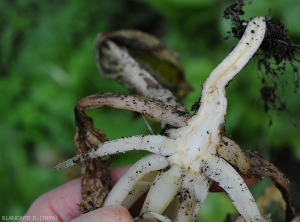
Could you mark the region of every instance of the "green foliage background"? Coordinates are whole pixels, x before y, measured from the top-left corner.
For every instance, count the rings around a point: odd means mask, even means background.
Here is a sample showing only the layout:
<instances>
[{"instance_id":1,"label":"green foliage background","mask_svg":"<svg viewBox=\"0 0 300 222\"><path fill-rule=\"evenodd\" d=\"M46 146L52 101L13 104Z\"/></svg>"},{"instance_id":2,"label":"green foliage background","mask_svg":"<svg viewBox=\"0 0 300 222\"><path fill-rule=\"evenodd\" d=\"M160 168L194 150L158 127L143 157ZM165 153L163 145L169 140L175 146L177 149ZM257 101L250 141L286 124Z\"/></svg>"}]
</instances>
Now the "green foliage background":
<instances>
[{"instance_id":1,"label":"green foliage background","mask_svg":"<svg viewBox=\"0 0 300 222\"><path fill-rule=\"evenodd\" d=\"M222 18L223 10L233 1L209 0L117 0L112 1L98 0L83 1L77 0L12 1L6 0L0 2L0 119L1 123L0 128L0 215L23 215L34 200L43 193L58 186L80 174L77 167L58 172L53 170L53 166L75 154L75 149L73 141L74 129L73 109L77 100L85 96L99 92L128 92L124 88L116 83L98 76L93 56L93 45L97 32L108 32L124 28L139 29L154 35L180 54L186 71L186 77L196 90L187 96L183 102L189 108L199 97L202 85L208 75L229 52L238 40L222 40L231 25ZM261 86L259 75L253 60L234 80L227 89L229 102L226 120L226 133L230 135L242 146L249 149L254 149L281 168L288 176L294 189L295 202L299 211L300 185L299 176L300 160L300 114L299 92L294 95L291 74L284 77L288 83L283 92L279 91L288 105L289 113L270 112L268 116L264 113L259 90ZM246 9L246 19L258 15L266 15L272 7L272 16L286 24L294 41L300 43L299 15L300 5L298 0L255 0ZM131 112L109 109L102 109L89 112L95 119L96 125L107 132L109 139L138 134L147 133L147 128L141 118L132 121ZM199 217L203 221L223 221L227 212L236 212L226 194L211 194L205 204ZM113 166L122 165L136 161L144 152L136 152L129 155L115 157ZM270 181L265 180L251 188L257 199ZM270 115L274 124L269 128Z\"/></svg>"}]
</instances>

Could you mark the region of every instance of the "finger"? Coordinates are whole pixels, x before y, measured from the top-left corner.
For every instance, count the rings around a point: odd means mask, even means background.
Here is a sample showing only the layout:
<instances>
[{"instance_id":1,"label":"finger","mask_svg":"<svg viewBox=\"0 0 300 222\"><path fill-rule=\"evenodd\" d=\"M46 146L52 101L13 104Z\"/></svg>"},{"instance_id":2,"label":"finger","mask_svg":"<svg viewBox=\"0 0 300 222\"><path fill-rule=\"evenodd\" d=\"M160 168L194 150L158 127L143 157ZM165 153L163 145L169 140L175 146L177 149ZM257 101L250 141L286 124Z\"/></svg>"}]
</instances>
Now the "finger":
<instances>
[{"instance_id":1,"label":"finger","mask_svg":"<svg viewBox=\"0 0 300 222\"><path fill-rule=\"evenodd\" d=\"M113 168L110 170L111 178L111 183L113 187L117 182L123 175L132 165L126 165L128 166L116 167L118 168Z\"/></svg>"},{"instance_id":2,"label":"finger","mask_svg":"<svg viewBox=\"0 0 300 222\"><path fill-rule=\"evenodd\" d=\"M39 197L30 207L25 215L28 216L34 216L37 218L44 216L55 216L58 220L63 221L68 221L77 217L80 215L78 204L80 203L81 199L81 183L79 178L67 183ZM112 185L114 185L124 173L128 170L130 166L121 167L117 168L111 170L112 181Z\"/></svg>"},{"instance_id":3,"label":"finger","mask_svg":"<svg viewBox=\"0 0 300 222\"><path fill-rule=\"evenodd\" d=\"M75 179L70 181L63 185L39 197L30 207L25 215L26 216L35 216L36 218L40 218L44 216L50 216L57 217L57 221L68 221L79 216L80 212L78 206L81 200L80 179Z\"/></svg>"},{"instance_id":4,"label":"finger","mask_svg":"<svg viewBox=\"0 0 300 222\"><path fill-rule=\"evenodd\" d=\"M85 214L81 215L73 220L71 221L74 222L80 222L84 221L95 222L116 222L114 221L123 222L132 222L134 221L130 214L129 213L124 207L120 206L106 206L108 207L103 207L90 212Z\"/></svg>"}]
</instances>

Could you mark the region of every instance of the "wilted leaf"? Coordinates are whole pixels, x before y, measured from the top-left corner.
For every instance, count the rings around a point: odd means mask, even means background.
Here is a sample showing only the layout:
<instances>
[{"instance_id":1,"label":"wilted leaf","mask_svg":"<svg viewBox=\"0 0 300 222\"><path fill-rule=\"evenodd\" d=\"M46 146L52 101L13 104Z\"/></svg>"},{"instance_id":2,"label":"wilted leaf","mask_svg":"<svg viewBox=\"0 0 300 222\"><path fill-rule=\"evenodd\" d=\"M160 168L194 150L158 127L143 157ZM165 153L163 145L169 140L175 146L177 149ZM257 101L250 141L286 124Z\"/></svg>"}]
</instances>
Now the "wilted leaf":
<instances>
[{"instance_id":1,"label":"wilted leaf","mask_svg":"<svg viewBox=\"0 0 300 222\"><path fill-rule=\"evenodd\" d=\"M133 90L136 87L126 81L127 72L119 68L123 66L122 61L112 56L112 54L108 52L109 48L108 43L110 41L116 44L123 50L127 52L138 62L139 66L147 71L164 87L172 91L177 98L182 98L193 89L185 80L184 73L178 54L165 46L156 38L143 32L135 30L121 30L110 33L100 33L96 39L95 52L96 61L100 74L105 77L114 79L123 85Z\"/></svg>"}]
</instances>

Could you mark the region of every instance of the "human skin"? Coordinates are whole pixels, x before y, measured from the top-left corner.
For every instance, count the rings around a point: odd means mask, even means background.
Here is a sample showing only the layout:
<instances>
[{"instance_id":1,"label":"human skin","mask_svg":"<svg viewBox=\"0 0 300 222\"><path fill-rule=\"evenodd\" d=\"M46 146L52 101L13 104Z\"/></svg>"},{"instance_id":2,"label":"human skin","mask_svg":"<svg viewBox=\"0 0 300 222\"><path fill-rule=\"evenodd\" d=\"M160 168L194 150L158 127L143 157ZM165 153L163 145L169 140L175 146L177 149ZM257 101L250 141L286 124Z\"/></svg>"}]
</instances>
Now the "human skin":
<instances>
[{"instance_id":1,"label":"human skin","mask_svg":"<svg viewBox=\"0 0 300 222\"><path fill-rule=\"evenodd\" d=\"M132 222L134 221L131 215L136 216L136 212L139 212L138 208L142 206L136 205L130 210L130 214L128 210L121 206L109 206L101 208L85 214L81 215L78 205L81 200L81 183L79 178L68 182L59 187L44 194L34 201L30 207L25 215L31 217L35 216L36 219L42 218L42 216L52 216L57 218L57 221L68 221L77 222L81 221L98 222L116 222L114 221L122 222ZM125 166L123 167L115 168L110 170L112 178L112 185L114 185L124 173L128 170L130 166ZM255 177L249 178L245 175L242 175L243 178L248 186L250 186L258 180ZM210 191L214 192L218 192L223 190L215 182L211 187Z\"/></svg>"}]
</instances>

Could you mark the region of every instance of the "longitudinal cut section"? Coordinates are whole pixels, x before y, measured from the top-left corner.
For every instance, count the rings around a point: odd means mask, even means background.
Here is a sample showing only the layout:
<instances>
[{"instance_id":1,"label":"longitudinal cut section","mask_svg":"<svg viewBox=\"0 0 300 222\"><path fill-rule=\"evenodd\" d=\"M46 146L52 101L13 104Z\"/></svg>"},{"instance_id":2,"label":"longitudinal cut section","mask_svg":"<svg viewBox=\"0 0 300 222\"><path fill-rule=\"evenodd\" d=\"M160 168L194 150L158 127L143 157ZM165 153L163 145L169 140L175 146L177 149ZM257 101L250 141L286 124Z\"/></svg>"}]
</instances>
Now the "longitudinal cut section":
<instances>
[{"instance_id":1,"label":"longitudinal cut section","mask_svg":"<svg viewBox=\"0 0 300 222\"><path fill-rule=\"evenodd\" d=\"M190 117L186 111L170 105L166 98L156 98L148 99L140 96L108 93L93 95L82 100L78 103L82 110L107 106L131 110L160 119L165 127L162 135L142 135L108 141L97 145L92 149L56 166L56 169L62 169L88 159L110 155L131 150L146 150L153 153L141 159L130 168L113 188L103 206L119 204L129 209L138 198L148 191L147 196L141 210L138 221L149 220L188 222L195 221L198 212L204 202L213 181L217 182L227 193L241 216L238 221L256 222L261 221L271 221L268 217L262 216L249 189L235 168L237 168L244 172L254 172L254 164L246 164L253 163L241 148L225 136L223 131L227 107L227 101L225 88L234 77L247 63L258 49L264 38L266 30L266 22L264 17L257 17L250 20L243 36L235 48L210 74L203 86L202 95L197 113ZM281 186L289 186L285 178L275 179ZM268 165L264 162L266 169L275 169L273 165ZM263 162L258 158L258 165ZM148 90L142 91L147 95ZM235 164L234 168L230 163Z\"/></svg>"}]
</instances>

